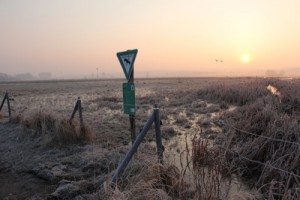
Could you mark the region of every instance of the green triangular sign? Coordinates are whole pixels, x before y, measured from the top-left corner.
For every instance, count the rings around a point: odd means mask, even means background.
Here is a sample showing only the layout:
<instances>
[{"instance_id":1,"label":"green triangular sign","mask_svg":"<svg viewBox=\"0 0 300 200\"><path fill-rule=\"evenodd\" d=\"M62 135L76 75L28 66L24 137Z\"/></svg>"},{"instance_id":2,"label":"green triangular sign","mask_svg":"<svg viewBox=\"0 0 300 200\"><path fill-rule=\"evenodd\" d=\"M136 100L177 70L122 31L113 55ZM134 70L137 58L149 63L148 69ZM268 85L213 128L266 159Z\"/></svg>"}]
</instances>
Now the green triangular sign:
<instances>
[{"instance_id":1,"label":"green triangular sign","mask_svg":"<svg viewBox=\"0 0 300 200\"><path fill-rule=\"evenodd\" d=\"M118 52L117 55L119 61L122 67L125 74L127 80L129 81L131 75L133 70L133 65L135 61L135 60L138 50L136 49L132 50L128 50L123 52Z\"/></svg>"}]
</instances>

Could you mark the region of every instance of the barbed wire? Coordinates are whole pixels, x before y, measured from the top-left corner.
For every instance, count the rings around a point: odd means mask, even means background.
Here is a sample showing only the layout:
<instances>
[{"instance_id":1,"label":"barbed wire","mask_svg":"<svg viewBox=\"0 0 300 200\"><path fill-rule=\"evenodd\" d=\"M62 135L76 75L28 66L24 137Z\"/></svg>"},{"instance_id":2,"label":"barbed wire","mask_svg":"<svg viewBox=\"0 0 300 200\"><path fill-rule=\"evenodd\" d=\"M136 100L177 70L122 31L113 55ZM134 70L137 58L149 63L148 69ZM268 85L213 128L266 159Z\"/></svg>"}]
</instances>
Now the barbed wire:
<instances>
[{"instance_id":1,"label":"barbed wire","mask_svg":"<svg viewBox=\"0 0 300 200\"><path fill-rule=\"evenodd\" d=\"M260 135L246 131L240 129L225 123L224 123L225 125L238 131L244 133L258 137L259 137L275 141L280 142L291 144L297 145L300 146L300 143L288 141L286 140L278 139L271 137Z\"/></svg>"},{"instance_id":2,"label":"barbed wire","mask_svg":"<svg viewBox=\"0 0 300 200\"><path fill-rule=\"evenodd\" d=\"M277 170L288 174L294 176L298 178L300 178L300 176L291 172L285 170L271 165L258 161L250 159L244 156L243 156L240 154L239 153L227 148L220 145L216 145L219 147L225 150L237 155L241 158L250 162L251 162L262 165L268 167L272 168Z\"/></svg>"}]
</instances>

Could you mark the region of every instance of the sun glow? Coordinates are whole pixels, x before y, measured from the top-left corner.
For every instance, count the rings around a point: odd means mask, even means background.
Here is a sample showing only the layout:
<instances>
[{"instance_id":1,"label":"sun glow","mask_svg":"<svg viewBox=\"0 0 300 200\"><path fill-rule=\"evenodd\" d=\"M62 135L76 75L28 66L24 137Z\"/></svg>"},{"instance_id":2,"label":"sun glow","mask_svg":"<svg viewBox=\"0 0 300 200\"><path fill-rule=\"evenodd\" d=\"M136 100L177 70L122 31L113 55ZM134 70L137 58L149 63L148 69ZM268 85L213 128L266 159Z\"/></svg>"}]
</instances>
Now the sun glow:
<instances>
[{"instance_id":1,"label":"sun glow","mask_svg":"<svg viewBox=\"0 0 300 200\"><path fill-rule=\"evenodd\" d=\"M244 54L241 59L243 63L248 63L250 60L250 56L248 54Z\"/></svg>"}]
</instances>

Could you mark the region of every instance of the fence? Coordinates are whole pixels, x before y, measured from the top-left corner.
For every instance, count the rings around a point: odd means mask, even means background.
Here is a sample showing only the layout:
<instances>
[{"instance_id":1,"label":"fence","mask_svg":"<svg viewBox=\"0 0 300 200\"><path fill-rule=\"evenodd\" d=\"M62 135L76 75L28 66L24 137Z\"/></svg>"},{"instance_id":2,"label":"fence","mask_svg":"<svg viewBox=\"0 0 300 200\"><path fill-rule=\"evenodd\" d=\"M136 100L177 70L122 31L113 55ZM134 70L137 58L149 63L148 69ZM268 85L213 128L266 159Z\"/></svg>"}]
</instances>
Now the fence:
<instances>
[{"instance_id":1,"label":"fence","mask_svg":"<svg viewBox=\"0 0 300 200\"><path fill-rule=\"evenodd\" d=\"M300 146L300 143L293 142L279 139L274 138L266 136L260 135L255 134L247 131L242 130L232 126L226 124L226 126L227 126L240 132L250 135L263 138L279 142L281 142L290 144L294 144Z\"/></svg>"},{"instance_id":2,"label":"fence","mask_svg":"<svg viewBox=\"0 0 300 200\"><path fill-rule=\"evenodd\" d=\"M11 113L12 109L11 108L10 101L14 101L14 99L9 96L8 92L6 92L3 99L1 104L0 107L0 111L1 111L4 105L5 101L7 101L8 112L9 116L9 120L11 120Z\"/></svg>"},{"instance_id":3,"label":"fence","mask_svg":"<svg viewBox=\"0 0 300 200\"><path fill-rule=\"evenodd\" d=\"M75 115L78 110L79 115L80 125L81 129L83 126L83 122L82 111L81 100L79 96L78 98L75 105L74 109L69 120L70 124L74 118Z\"/></svg>"},{"instance_id":4,"label":"fence","mask_svg":"<svg viewBox=\"0 0 300 200\"><path fill-rule=\"evenodd\" d=\"M254 163L277 170L295 177L300 178L300 175L298 175L292 172L273 166L272 165L268 163L264 163L256 160L253 160L242 155L237 152L230 149L226 147L219 145L216 146L218 147L233 154L234 155L238 156L238 158ZM300 147L300 143L274 138L266 136L260 135L246 131L242 130L228 124L223 123L225 124L224 125L235 130L249 135L266 139L278 142L280 142L288 144L296 145L299 147Z\"/></svg>"},{"instance_id":5,"label":"fence","mask_svg":"<svg viewBox=\"0 0 300 200\"><path fill-rule=\"evenodd\" d=\"M265 167L269 167L271 168L285 173L296 177L299 178L300 178L300 176L296 174L295 174L292 172L287 171L277 167L275 167L269 164L263 163L259 161L253 160L241 155L240 153L239 155L239 153L227 148L220 145L216 145L220 148L225 149L223 150L228 151L233 154L238 156L240 158L248 161L254 163L265 166Z\"/></svg>"},{"instance_id":6,"label":"fence","mask_svg":"<svg viewBox=\"0 0 300 200\"><path fill-rule=\"evenodd\" d=\"M126 167L131 159L133 155L137 150L137 149L153 123L155 124L156 139L157 149L158 159L161 164L163 164L163 149L161 137L160 125L159 110L156 104L153 110L153 111L153 112L141 131L135 140L132 146L126 155L124 159L119 165L112 179L112 186L115 186L116 182L118 178Z\"/></svg>"}]
</instances>

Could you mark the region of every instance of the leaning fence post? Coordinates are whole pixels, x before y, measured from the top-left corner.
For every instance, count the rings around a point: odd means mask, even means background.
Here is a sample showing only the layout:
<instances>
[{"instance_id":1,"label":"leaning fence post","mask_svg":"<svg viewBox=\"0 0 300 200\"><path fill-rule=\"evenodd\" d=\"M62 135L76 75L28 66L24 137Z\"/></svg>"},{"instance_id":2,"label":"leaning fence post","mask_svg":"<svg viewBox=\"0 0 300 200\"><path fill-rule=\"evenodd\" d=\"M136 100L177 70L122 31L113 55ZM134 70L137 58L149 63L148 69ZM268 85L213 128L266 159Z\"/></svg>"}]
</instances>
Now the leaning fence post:
<instances>
[{"instance_id":1,"label":"leaning fence post","mask_svg":"<svg viewBox=\"0 0 300 200\"><path fill-rule=\"evenodd\" d=\"M150 117L141 131L138 135L132 146L129 151L126 155L124 159L118 167L112 179L112 185L113 187L116 183L117 179L119 176L123 171L126 167L131 159L133 155L136 151L138 147L147 133L155 119L155 116L153 112L151 116L152 117Z\"/></svg>"},{"instance_id":2,"label":"leaning fence post","mask_svg":"<svg viewBox=\"0 0 300 200\"><path fill-rule=\"evenodd\" d=\"M0 112L1 111L5 101L7 97L7 92L6 92L1 104L0 108Z\"/></svg>"},{"instance_id":3,"label":"leaning fence post","mask_svg":"<svg viewBox=\"0 0 300 200\"><path fill-rule=\"evenodd\" d=\"M155 125L156 139L157 149L158 159L160 164L163 164L163 148L161 136L160 121L159 113L159 109L157 108L157 104L155 104L154 110L155 122L154 120Z\"/></svg>"},{"instance_id":4,"label":"leaning fence post","mask_svg":"<svg viewBox=\"0 0 300 200\"><path fill-rule=\"evenodd\" d=\"M78 109L78 101L80 98L79 96L78 99L76 102L74 109L71 116L69 120L70 123L74 117L76 112Z\"/></svg>"}]
</instances>

